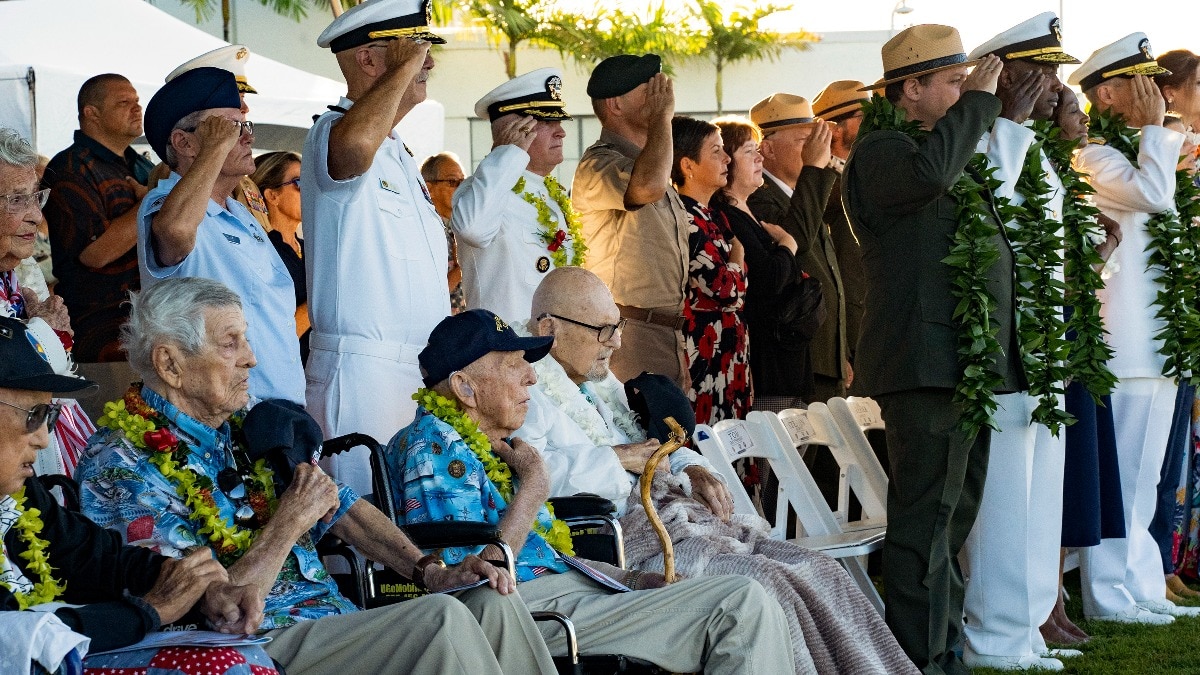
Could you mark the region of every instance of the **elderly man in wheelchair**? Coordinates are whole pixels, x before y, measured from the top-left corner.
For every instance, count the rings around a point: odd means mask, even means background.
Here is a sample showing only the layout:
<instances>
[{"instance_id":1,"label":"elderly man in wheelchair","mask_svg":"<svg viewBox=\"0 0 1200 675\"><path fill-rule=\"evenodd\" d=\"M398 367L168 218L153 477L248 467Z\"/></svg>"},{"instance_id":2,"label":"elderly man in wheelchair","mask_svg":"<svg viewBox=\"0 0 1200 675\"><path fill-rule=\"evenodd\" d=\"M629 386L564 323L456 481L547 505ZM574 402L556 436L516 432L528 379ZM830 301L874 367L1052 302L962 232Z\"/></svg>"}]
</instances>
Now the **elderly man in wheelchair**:
<instances>
[{"instance_id":1,"label":"elderly man in wheelchair","mask_svg":"<svg viewBox=\"0 0 1200 675\"><path fill-rule=\"evenodd\" d=\"M634 590L623 584L623 570L609 575L573 557L568 529L545 505L550 489L546 468L537 451L512 434L524 421L529 399L528 387L537 381L530 363L547 355L552 338L521 338L495 314L479 309L446 318L435 328L419 358L426 386L417 393L418 408L414 422L394 436L385 453L400 518L407 523L446 521L483 521L496 525L516 555L518 591L530 611L559 611L577 625L580 654L621 653L674 672L741 673L779 673L792 671L793 658L783 612L758 583L743 577L721 576L684 580L665 587ZM417 566L427 571L444 564L459 564L478 549L448 548L423 558ZM565 639L551 628L543 633L552 654L566 651Z\"/></svg>"},{"instance_id":2,"label":"elderly man in wheelchair","mask_svg":"<svg viewBox=\"0 0 1200 675\"><path fill-rule=\"evenodd\" d=\"M265 616L258 628L272 638L265 651L291 673L554 673L555 665L508 573L472 556L459 556L450 567L422 565L422 552L382 513L309 463L296 466L290 484L277 495L271 470L248 457L243 428L249 369L254 366L240 297L218 282L196 277L163 281L133 298L130 322L123 328L122 345L143 382L132 387L122 400L109 403L77 471L85 514L101 525L119 531L126 543L152 548L174 558L198 548L223 563L233 584L251 585L265 602ZM314 544L329 532L369 557L422 582L430 590L449 589L484 580L485 585L454 596L431 595L409 602L361 612L341 594L316 553Z\"/></svg>"}]
</instances>

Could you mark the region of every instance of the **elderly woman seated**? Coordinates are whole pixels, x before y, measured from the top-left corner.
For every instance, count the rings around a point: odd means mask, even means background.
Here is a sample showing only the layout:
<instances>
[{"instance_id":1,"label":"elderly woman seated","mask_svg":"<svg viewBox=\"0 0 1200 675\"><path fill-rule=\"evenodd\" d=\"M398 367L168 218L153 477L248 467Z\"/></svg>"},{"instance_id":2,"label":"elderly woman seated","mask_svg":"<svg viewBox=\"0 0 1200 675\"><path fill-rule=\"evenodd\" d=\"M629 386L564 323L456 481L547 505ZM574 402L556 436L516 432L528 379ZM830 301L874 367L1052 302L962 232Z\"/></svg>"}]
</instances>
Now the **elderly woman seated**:
<instances>
[{"instance_id":1,"label":"elderly woman seated","mask_svg":"<svg viewBox=\"0 0 1200 675\"><path fill-rule=\"evenodd\" d=\"M246 337L247 326L239 297L220 282L198 278L181 278L163 281L133 298L130 321L122 331L122 344L144 384L133 385L122 399L108 404L78 470L85 514L120 533L128 543L151 546L172 558L199 546L217 557L235 583L252 585L265 600L265 616L258 628L273 638L265 650L293 675L306 672L445 673L553 672L553 662L508 574L473 556L450 568L421 563L423 555L394 524L345 486L340 486L313 464L300 464L286 490L277 495L273 475L263 462L249 462L242 426L248 395L249 370L257 363ZM485 579L487 584L459 596L429 595L409 602L361 612L340 594L316 552L314 543L329 531L362 552L434 590L454 588Z\"/></svg>"},{"instance_id":2,"label":"elderly woman seated","mask_svg":"<svg viewBox=\"0 0 1200 675\"><path fill-rule=\"evenodd\" d=\"M0 557L0 628L6 636L0 644L0 661L6 674L32 667L34 672L77 671L81 653L113 649L134 643L163 623L176 621L196 604L213 625L224 632L241 633L253 630L261 618L262 602L251 587L231 585L224 569L205 551L175 561L146 548L123 546L119 536L60 506L34 476L33 465L37 452L49 442L48 430L59 414L59 404L51 402L52 395L95 388L90 381L55 373L46 356L46 348L21 320L0 316L0 531L3 547ZM88 604L59 607L52 612L19 611L56 601ZM240 663L259 655L256 663L270 673L270 661L261 651L248 650Z\"/></svg>"}]
</instances>

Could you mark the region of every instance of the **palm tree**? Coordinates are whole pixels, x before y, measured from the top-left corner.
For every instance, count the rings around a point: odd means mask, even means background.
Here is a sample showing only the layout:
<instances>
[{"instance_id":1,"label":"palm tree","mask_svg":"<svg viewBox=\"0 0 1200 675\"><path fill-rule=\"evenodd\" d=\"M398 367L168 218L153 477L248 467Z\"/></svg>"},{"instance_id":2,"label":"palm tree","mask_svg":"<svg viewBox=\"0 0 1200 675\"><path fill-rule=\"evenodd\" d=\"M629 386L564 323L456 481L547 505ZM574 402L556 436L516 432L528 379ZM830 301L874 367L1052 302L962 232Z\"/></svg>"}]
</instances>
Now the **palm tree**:
<instances>
[{"instance_id":1,"label":"palm tree","mask_svg":"<svg viewBox=\"0 0 1200 675\"><path fill-rule=\"evenodd\" d=\"M703 31L697 38L701 44L698 53L708 59L716 69L715 94L718 114L722 112L723 102L723 71L727 65L745 60L751 61L767 59L774 60L786 49L806 49L810 43L819 40L819 36L805 31L782 33L760 30L759 22L769 15L788 10L790 6L764 5L735 9L726 15L724 7L728 5L715 0L692 0L695 17L702 23Z\"/></svg>"},{"instance_id":2,"label":"palm tree","mask_svg":"<svg viewBox=\"0 0 1200 675\"><path fill-rule=\"evenodd\" d=\"M230 41L231 0L179 0L183 5L192 7L195 11L197 23L211 18L216 11L215 5L219 1L222 23L222 35L226 43ZM330 6L339 0L258 0L262 5L270 8L279 14L297 21L306 17L309 7ZM357 4L355 1L346 4Z\"/></svg>"},{"instance_id":3,"label":"palm tree","mask_svg":"<svg viewBox=\"0 0 1200 675\"><path fill-rule=\"evenodd\" d=\"M539 41L544 18L548 15L552 0L469 0L466 5L466 13L484 25L490 40L500 47L506 73L510 80L517 76L517 52L519 45L523 42L535 43Z\"/></svg>"},{"instance_id":4,"label":"palm tree","mask_svg":"<svg viewBox=\"0 0 1200 675\"><path fill-rule=\"evenodd\" d=\"M628 13L620 9L602 10L590 15L557 12L548 19L540 35L540 41L555 48L562 54L571 54L582 67L615 55L655 53L662 57L664 70L671 73L671 63L697 53L699 46L693 34L679 27L687 18L667 9L665 1L656 5L650 5L645 13Z\"/></svg>"}]
</instances>

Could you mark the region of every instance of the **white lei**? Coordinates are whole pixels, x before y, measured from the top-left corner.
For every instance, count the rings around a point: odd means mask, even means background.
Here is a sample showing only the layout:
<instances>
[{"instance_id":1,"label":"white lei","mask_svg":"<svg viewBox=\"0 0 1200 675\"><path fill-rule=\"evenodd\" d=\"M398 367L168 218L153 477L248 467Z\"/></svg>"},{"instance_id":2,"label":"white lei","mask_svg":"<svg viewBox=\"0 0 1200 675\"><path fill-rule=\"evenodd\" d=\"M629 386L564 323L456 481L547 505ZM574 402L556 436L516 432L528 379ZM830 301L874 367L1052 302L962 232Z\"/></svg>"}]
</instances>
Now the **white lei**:
<instances>
[{"instance_id":1,"label":"white lei","mask_svg":"<svg viewBox=\"0 0 1200 675\"><path fill-rule=\"evenodd\" d=\"M537 386L563 412L576 423L596 446L610 446L614 444L613 431L597 408L567 375L562 366L550 355L533 364L538 380ZM592 391L597 395L612 414L613 424L633 442L642 442L647 438L636 416L617 392L608 387L592 386ZM530 334L524 321L509 323L519 334L526 335Z\"/></svg>"}]
</instances>

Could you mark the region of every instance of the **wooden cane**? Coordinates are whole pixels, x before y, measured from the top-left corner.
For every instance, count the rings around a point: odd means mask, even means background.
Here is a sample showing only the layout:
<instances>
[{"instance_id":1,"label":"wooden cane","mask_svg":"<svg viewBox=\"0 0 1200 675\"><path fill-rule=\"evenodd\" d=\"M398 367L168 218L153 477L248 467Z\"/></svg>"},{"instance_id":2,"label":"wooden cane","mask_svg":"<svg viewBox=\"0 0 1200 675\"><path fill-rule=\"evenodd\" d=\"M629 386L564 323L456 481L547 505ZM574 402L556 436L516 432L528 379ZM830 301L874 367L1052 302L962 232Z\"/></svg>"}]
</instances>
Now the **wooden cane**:
<instances>
[{"instance_id":1,"label":"wooden cane","mask_svg":"<svg viewBox=\"0 0 1200 675\"><path fill-rule=\"evenodd\" d=\"M640 489L641 501L647 516L662 546L664 558L664 582L668 584L676 582L673 545L670 536L662 522L653 504L651 494L651 485L656 468L661 460L685 444L688 439L686 432L673 417L663 419L671 430L669 439L654 452L647 462L645 469L640 478Z\"/></svg>"}]
</instances>

